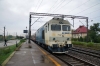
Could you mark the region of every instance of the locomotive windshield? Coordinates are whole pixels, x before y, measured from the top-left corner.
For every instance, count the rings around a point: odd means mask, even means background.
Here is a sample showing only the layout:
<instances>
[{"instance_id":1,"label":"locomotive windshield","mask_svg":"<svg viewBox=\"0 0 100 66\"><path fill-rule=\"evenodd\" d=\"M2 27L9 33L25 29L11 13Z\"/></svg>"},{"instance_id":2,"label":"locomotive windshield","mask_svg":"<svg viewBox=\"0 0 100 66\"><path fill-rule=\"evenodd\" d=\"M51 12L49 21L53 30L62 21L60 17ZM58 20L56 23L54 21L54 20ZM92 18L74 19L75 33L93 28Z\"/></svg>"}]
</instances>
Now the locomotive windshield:
<instances>
[{"instance_id":1,"label":"locomotive windshield","mask_svg":"<svg viewBox=\"0 0 100 66\"><path fill-rule=\"evenodd\" d=\"M51 30L56 31L60 31L61 29L61 25L53 24L51 26Z\"/></svg>"},{"instance_id":2,"label":"locomotive windshield","mask_svg":"<svg viewBox=\"0 0 100 66\"><path fill-rule=\"evenodd\" d=\"M68 25L62 25L62 30L65 31L70 31L70 26Z\"/></svg>"}]
</instances>

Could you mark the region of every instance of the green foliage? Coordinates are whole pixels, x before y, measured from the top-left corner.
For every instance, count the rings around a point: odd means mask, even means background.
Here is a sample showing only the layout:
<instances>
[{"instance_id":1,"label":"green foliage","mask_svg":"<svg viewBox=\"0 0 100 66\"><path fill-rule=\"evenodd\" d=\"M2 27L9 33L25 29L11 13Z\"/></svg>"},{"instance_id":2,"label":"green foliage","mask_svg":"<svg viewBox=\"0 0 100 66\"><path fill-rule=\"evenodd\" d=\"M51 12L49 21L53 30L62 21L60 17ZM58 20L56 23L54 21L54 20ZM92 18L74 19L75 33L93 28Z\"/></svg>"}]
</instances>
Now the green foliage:
<instances>
[{"instance_id":1,"label":"green foliage","mask_svg":"<svg viewBox=\"0 0 100 66\"><path fill-rule=\"evenodd\" d=\"M25 42L26 39L21 39L20 42L22 42L20 43Z\"/></svg>"},{"instance_id":2,"label":"green foliage","mask_svg":"<svg viewBox=\"0 0 100 66\"><path fill-rule=\"evenodd\" d=\"M0 41L3 41L3 35L0 35Z\"/></svg>"},{"instance_id":3,"label":"green foliage","mask_svg":"<svg viewBox=\"0 0 100 66\"><path fill-rule=\"evenodd\" d=\"M74 41L73 40L72 44L79 45L84 45L84 42Z\"/></svg>"},{"instance_id":4,"label":"green foliage","mask_svg":"<svg viewBox=\"0 0 100 66\"><path fill-rule=\"evenodd\" d=\"M78 39L76 38L72 38L72 41L78 41Z\"/></svg>"},{"instance_id":5,"label":"green foliage","mask_svg":"<svg viewBox=\"0 0 100 66\"><path fill-rule=\"evenodd\" d=\"M87 47L93 47L95 45L91 42L89 42L88 44L87 42Z\"/></svg>"},{"instance_id":6,"label":"green foliage","mask_svg":"<svg viewBox=\"0 0 100 66\"><path fill-rule=\"evenodd\" d=\"M5 48L0 48L0 63L1 65L3 61L14 51L16 47L14 46L16 45L11 45L13 46L3 47Z\"/></svg>"},{"instance_id":7,"label":"green foliage","mask_svg":"<svg viewBox=\"0 0 100 66\"><path fill-rule=\"evenodd\" d=\"M73 41L72 44L75 45L82 47L91 48L91 49L100 50L100 43L96 44L92 42L87 43L85 42Z\"/></svg>"},{"instance_id":8,"label":"green foliage","mask_svg":"<svg viewBox=\"0 0 100 66\"><path fill-rule=\"evenodd\" d=\"M95 43L100 43L100 37L99 39L100 36L99 31L100 33L100 29L99 25L100 27L99 23L96 23L92 26L90 26L89 34L90 40L88 41L93 41Z\"/></svg>"},{"instance_id":9,"label":"green foliage","mask_svg":"<svg viewBox=\"0 0 100 66\"><path fill-rule=\"evenodd\" d=\"M14 51L15 51L16 47L17 49L16 45L11 45L13 46L9 46L2 48L0 48L0 66L6 58L9 57L10 54ZM20 42L18 44L19 47L24 41L25 43L25 39L24 39L20 40Z\"/></svg>"},{"instance_id":10,"label":"green foliage","mask_svg":"<svg viewBox=\"0 0 100 66\"><path fill-rule=\"evenodd\" d=\"M5 48L3 52L5 53L3 54L7 54L11 52L10 47L6 47L8 48Z\"/></svg>"}]
</instances>

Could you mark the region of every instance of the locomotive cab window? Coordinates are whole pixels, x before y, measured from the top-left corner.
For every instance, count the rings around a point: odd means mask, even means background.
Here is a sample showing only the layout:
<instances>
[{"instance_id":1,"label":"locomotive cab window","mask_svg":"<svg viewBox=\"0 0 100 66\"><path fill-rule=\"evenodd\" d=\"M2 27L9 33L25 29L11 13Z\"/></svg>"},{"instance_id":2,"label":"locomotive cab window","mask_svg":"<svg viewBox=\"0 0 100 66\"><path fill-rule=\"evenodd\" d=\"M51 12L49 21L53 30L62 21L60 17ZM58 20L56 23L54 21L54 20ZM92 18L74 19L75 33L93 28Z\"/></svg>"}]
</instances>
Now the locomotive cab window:
<instances>
[{"instance_id":1,"label":"locomotive cab window","mask_svg":"<svg viewBox=\"0 0 100 66\"><path fill-rule=\"evenodd\" d=\"M54 31L60 31L61 29L61 25L53 24L51 26L51 30Z\"/></svg>"},{"instance_id":2,"label":"locomotive cab window","mask_svg":"<svg viewBox=\"0 0 100 66\"><path fill-rule=\"evenodd\" d=\"M62 25L62 30L65 31L70 31L70 26L68 25Z\"/></svg>"}]
</instances>

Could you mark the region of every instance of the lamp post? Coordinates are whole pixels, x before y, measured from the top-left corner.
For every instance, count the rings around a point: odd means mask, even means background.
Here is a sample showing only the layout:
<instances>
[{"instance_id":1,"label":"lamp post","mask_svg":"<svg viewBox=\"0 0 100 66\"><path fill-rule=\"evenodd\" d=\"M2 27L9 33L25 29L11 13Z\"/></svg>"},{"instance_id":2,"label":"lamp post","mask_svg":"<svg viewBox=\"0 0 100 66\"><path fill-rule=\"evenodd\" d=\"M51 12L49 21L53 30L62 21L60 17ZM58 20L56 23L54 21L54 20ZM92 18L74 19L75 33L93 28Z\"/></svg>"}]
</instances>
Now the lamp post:
<instances>
[{"instance_id":1,"label":"lamp post","mask_svg":"<svg viewBox=\"0 0 100 66\"><path fill-rule=\"evenodd\" d=\"M26 40L27 38L27 31L28 33L27 29L27 25L26 27L26 32L27 30L26 35Z\"/></svg>"},{"instance_id":2,"label":"lamp post","mask_svg":"<svg viewBox=\"0 0 100 66\"><path fill-rule=\"evenodd\" d=\"M27 33L26 31L26 45L27 43L27 36L28 30L27 32L27 27L26 25L26 29Z\"/></svg>"},{"instance_id":3,"label":"lamp post","mask_svg":"<svg viewBox=\"0 0 100 66\"><path fill-rule=\"evenodd\" d=\"M17 31L16 34L16 47L18 47L17 40Z\"/></svg>"}]
</instances>

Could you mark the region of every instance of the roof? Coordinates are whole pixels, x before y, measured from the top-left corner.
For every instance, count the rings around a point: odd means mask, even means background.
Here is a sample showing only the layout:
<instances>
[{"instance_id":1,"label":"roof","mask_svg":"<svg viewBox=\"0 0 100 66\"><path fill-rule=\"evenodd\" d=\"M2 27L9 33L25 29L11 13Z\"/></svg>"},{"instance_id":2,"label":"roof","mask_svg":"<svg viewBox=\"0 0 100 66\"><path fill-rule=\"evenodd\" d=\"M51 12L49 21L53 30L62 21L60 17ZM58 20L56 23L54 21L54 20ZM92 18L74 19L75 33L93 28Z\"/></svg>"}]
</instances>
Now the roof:
<instances>
[{"instance_id":1,"label":"roof","mask_svg":"<svg viewBox=\"0 0 100 66\"><path fill-rule=\"evenodd\" d=\"M74 32L73 30L74 35L76 33L87 33L87 27L83 26L79 26Z\"/></svg>"}]
</instances>

